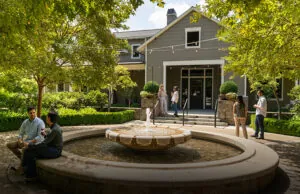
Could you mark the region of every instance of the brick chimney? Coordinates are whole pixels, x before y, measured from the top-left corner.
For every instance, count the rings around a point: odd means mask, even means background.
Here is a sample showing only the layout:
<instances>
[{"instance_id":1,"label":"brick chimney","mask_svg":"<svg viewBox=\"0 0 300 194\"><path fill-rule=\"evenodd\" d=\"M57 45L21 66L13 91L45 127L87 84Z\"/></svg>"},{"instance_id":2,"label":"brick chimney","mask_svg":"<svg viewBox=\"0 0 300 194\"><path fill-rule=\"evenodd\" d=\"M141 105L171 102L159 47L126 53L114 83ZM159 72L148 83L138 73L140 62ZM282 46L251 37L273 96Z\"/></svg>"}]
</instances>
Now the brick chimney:
<instances>
[{"instance_id":1,"label":"brick chimney","mask_svg":"<svg viewBox=\"0 0 300 194\"><path fill-rule=\"evenodd\" d=\"M177 19L177 14L174 8L170 8L169 10L168 8L167 15L167 25L168 25L172 22Z\"/></svg>"}]
</instances>

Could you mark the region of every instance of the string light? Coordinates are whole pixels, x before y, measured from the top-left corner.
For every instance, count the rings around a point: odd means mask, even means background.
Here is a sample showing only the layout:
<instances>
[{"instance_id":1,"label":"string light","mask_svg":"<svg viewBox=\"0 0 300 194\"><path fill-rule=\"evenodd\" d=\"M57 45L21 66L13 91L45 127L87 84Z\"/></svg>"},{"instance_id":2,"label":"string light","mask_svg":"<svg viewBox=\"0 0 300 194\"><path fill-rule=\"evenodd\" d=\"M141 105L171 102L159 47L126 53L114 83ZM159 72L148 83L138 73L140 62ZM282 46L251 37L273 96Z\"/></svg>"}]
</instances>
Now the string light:
<instances>
[{"instance_id":1,"label":"string light","mask_svg":"<svg viewBox=\"0 0 300 194\"><path fill-rule=\"evenodd\" d=\"M149 52L147 53L151 54L156 51L159 52L170 52L170 47L173 55L176 52L174 51L186 50L186 48L176 48L175 50L175 47L185 46L187 44L185 43L182 44L170 45L162 47L152 48L151 47L150 51L147 51L144 53ZM123 48L114 48L111 44L109 47L91 46L87 46L71 44L59 43L55 43L55 45L59 45L76 47L80 47L92 49L107 50L113 50L115 49L120 50ZM207 50L216 49L220 51L224 50L224 48L220 47L208 47L200 48L196 47L195 49L194 47L196 53L198 53L198 50ZM202 42L206 42L216 40L219 38L210 38L212 39L208 39L192 42L188 43L191 44L199 45ZM188 49L192 49L194 48L190 48Z\"/></svg>"}]
</instances>

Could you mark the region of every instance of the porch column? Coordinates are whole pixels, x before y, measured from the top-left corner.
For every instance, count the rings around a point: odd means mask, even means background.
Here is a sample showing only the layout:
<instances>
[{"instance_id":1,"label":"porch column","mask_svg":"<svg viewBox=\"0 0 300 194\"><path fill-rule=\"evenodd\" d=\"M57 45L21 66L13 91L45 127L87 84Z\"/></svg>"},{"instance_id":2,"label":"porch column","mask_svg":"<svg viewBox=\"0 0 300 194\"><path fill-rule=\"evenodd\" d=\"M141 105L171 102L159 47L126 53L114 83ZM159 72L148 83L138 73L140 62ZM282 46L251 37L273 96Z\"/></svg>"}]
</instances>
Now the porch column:
<instances>
[{"instance_id":1,"label":"porch column","mask_svg":"<svg viewBox=\"0 0 300 194\"><path fill-rule=\"evenodd\" d=\"M166 64L163 64L163 83L165 90L166 88Z\"/></svg>"},{"instance_id":2,"label":"porch column","mask_svg":"<svg viewBox=\"0 0 300 194\"><path fill-rule=\"evenodd\" d=\"M221 64L220 68L221 66L221 84L225 83L224 82L224 64Z\"/></svg>"},{"instance_id":3,"label":"porch column","mask_svg":"<svg viewBox=\"0 0 300 194\"><path fill-rule=\"evenodd\" d=\"M148 69L147 61L147 57L148 53L147 50L147 46L146 44L145 51L145 83L144 84L148 83L147 82L147 67ZM145 37L145 43L147 41Z\"/></svg>"}]
</instances>

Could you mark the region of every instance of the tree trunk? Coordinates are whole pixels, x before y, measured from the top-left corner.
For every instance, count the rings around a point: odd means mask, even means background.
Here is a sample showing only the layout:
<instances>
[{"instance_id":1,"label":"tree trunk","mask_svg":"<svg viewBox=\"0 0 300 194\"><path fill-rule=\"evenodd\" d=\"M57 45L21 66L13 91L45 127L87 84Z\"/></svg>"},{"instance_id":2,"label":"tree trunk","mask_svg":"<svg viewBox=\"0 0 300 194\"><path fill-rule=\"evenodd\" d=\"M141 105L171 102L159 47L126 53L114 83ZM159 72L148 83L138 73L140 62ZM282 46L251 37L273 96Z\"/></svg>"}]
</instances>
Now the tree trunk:
<instances>
[{"instance_id":1,"label":"tree trunk","mask_svg":"<svg viewBox=\"0 0 300 194\"><path fill-rule=\"evenodd\" d=\"M278 97L277 92L276 93L277 88L275 89L273 89L274 97L275 95L278 110L278 120L282 119L281 118L281 109Z\"/></svg>"},{"instance_id":2,"label":"tree trunk","mask_svg":"<svg viewBox=\"0 0 300 194\"><path fill-rule=\"evenodd\" d=\"M111 104L111 98L112 94L111 87L108 87L108 112L110 112Z\"/></svg>"},{"instance_id":3,"label":"tree trunk","mask_svg":"<svg viewBox=\"0 0 300 194\"><path fill-rule=\"evenodd\" d=\"M37 113L37 117L41 117L42 104L43 90L44 86L43 81L38 80L37 82L38 86L38 100Z\"/></svg>"}]
</instances>

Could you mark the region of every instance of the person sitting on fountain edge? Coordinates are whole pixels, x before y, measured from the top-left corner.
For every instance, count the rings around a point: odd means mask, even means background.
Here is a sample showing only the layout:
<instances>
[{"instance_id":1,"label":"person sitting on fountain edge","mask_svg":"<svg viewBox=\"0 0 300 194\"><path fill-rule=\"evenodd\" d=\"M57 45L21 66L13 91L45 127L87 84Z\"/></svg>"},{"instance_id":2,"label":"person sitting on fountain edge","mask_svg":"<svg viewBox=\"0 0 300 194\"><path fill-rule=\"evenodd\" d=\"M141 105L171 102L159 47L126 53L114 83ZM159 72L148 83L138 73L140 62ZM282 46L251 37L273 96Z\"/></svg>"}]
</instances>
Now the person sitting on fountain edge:
<instances>
[{"instance_id":1,"label":"person sitting on fountain edge","mask_svg":"<svg viewBox=\"0 0 300 194\"><path fill-rule=\"evenodd\" d=\"M22 165L25 171L25 179L26 181L30 181L35 180L36 176L37 176L36 167L36 159L41 158L58 158L61 154L63 146L63 144L62 131L60 127L57 123L58 118L58 114L55 112L49 112L46 118L46 122L49 126L51 130L51 132L47 135L45 140L41 143L37 145L31 144L29 144L28 149L25 150L24 155L22 161Z\"/></svg>"}]
</instances>

